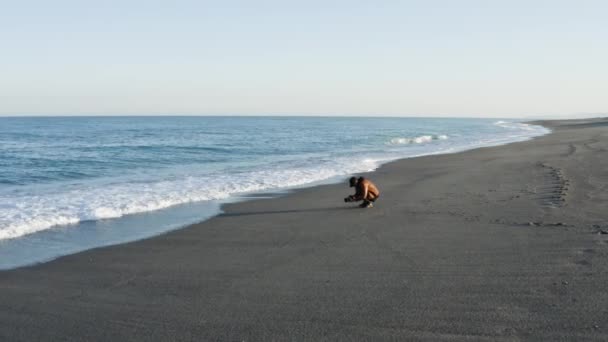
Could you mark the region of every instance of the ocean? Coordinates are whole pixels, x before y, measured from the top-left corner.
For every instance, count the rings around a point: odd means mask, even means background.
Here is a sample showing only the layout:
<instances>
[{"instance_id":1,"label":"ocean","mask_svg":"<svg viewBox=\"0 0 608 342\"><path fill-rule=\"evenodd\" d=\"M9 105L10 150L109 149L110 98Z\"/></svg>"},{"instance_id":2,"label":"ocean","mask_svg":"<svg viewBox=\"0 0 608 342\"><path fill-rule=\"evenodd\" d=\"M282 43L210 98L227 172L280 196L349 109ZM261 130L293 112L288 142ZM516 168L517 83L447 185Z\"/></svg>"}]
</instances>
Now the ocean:
<instances>
[{"instance_id":1,"label":"ocean","mask_svg":"<svg viewBox=\"0 0 608 342\"><path fill-rule=\"evenodd\" d=\"M219 213L222 203L244 199L253 194L274 193L317 184L341 181L353 174L374 170L383 163L396 159L452 152L525 140L548 133L547 129L510 120L481 119L306 117L0 117L0 270L34 263L92 248L145 238L203 220Z\"/></svg>"}]
</instances>

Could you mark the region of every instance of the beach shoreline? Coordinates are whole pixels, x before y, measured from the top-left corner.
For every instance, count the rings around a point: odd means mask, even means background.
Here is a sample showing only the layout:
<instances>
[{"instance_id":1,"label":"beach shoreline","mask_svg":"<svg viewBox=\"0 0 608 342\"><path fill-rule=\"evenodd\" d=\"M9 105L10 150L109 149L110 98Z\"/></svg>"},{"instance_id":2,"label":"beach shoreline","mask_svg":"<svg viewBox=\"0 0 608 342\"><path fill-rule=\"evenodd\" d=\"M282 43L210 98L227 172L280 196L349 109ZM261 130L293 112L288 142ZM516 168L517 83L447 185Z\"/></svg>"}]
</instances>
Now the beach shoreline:
<instances>
[{"instance_id":1,"label":"beach shoreline","mask_svg":"<svg viewBox=\"0 0 608 342\"><path fill-rule=\"evenodd\" d=\"M64 256L47 263L0 272L0 340L107 340L114 337L120 340L346 340L513 340L606 339L608 330L600 324L607 319L608 297L602 289L606 280L608 239L604 238L603 184L608 178L601 172L608 164L597 157L608 151L608 119L533 122L550 128L553 133L526 141L453 153L402 159L385 164L368 175L384 193L375 208L362 210L341 201L351 190L344 184L331 184L299 189L280 196L227 204L222 207L223 213L209 220L147 239Z\"/></svg>"}]
</instances>

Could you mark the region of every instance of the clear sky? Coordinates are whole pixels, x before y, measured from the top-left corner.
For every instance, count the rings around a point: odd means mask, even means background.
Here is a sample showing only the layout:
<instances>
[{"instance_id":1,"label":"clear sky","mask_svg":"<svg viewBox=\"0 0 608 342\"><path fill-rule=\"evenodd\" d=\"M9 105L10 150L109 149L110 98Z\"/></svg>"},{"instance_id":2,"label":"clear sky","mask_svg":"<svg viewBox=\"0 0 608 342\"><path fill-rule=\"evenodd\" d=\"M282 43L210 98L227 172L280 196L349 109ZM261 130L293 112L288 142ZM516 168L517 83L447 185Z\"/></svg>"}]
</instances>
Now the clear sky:
<instances>
[{"instance_id":1,"label":"clear sky","mask_svg":"<svg viewBox=\"0 0 608 342\"><path fill-rule=\"evenodd\" d=\"M586 113L608 113L608 1L517 0L323 1L230 1L153 1L18 0L2 2L0 13L0 115L165 114L247 114L455 116L529 116Z\"/></svg>"}]
</instances>

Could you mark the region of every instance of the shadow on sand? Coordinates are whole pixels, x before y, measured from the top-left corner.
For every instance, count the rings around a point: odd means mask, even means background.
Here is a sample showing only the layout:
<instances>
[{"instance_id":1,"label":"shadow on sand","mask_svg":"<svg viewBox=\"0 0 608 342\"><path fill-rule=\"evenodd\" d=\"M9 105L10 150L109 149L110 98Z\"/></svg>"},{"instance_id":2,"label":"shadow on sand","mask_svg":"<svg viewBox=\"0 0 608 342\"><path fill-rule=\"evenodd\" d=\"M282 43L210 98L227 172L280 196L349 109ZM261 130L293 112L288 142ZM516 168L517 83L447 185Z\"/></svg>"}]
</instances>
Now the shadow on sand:
<instances>
[{"instance_id":1,"label":"shadow on sand","mask_svg":"<svg viewBox=\"0 0 608 342\"><path fill-rule=\"evenodd\" d=\"M218 215L221 217L252 216L257 215L286 214L287 213L296 213L319 212L327 212L347 210L360 209L359 207L355 206L349 206L345 207L339 207L321 208L299 209L289 210L267 211L238 212L229 213L225 213Z\"/></svg>"}]
</instances>

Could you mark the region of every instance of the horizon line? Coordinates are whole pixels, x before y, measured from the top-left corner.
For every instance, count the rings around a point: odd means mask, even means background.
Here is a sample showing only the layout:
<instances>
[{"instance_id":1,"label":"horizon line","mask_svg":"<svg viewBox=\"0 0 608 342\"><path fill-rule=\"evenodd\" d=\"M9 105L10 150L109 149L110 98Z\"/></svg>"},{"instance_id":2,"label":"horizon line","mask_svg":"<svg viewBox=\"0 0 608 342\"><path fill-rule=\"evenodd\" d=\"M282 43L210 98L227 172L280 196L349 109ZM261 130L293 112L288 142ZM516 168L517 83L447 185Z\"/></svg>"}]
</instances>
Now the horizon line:
<instances>
[{"instance_id":1,"label":"horizon line","mask_svg":"<svg viewBox=\"0 0 608 342\"><path fill-rule=\"evenodd\" d=\"M552 114L532 114L516 115L494 116L484 116L472 114L439 114L435 115L405 114L398 115L392 114L335 114L331 113L325 114L279 114L275 113L263 114L256 113L248 114L182 114L155 113L127 114L116 114L112 113L102 114L41 114L37 113L17 114L0 114L0 118L39 117L137 117L296 117L300 118L307 117L322 117L367 118L459 118L466 119L479 118L498 119L502 118L517 119L539 119L553 117L565 118L570 117L579 117L583 116L590 117L595 117L608 116L608 112L603 113L597 112L595 113Z\"/></svg>"}]
</instances>

